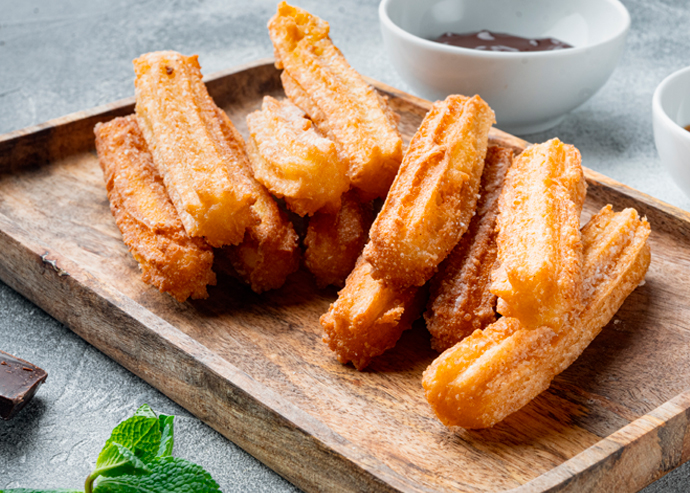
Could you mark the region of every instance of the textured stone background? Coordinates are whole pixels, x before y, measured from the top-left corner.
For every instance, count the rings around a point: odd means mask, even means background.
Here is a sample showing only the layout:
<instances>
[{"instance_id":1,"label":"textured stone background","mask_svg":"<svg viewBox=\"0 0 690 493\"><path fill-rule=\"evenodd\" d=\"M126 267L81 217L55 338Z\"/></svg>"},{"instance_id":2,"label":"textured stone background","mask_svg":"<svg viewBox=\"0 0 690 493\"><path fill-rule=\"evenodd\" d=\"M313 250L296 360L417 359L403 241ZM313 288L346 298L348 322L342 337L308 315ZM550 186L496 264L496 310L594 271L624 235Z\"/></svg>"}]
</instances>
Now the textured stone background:
<instances>
[{"instance_id":1,"label":"textured stone background","mask_svg":"<svg viewBox=\"0 0 690 493\"><path fill-rule=\"evenodd\" d=\"M144 52L168 48L199 56L205 74L273 54L265 26L275 9L276 1L201 0L160 2L128 0L0 1L0 134L133 95L132 59ZM50 377L30 406L11 422L0 422L0 487L80 488L110 430L145 401L162 412L178 415L176 454L204 465L226 491L296 491L294 487L149 386L70 332L67 328L0 282L0 348L47 368ZM542 141L555 136L580 148L585 165L688 211L690 202L661 167L653 142L650 99L657 84L671 72L690 64L690 11L686 1L624 0L633 20L624 56L610 81L590 101L567 117L561 125L541 134L525 136L530 141ZM378 27L376 0L343 0L332 2L299 0L299 5L331 22L332 38L358 71L404 90L409 90L390 65L384 53ZM690 462L647 488L646 493L690 491Z\"/></svg>"}]
</instances>

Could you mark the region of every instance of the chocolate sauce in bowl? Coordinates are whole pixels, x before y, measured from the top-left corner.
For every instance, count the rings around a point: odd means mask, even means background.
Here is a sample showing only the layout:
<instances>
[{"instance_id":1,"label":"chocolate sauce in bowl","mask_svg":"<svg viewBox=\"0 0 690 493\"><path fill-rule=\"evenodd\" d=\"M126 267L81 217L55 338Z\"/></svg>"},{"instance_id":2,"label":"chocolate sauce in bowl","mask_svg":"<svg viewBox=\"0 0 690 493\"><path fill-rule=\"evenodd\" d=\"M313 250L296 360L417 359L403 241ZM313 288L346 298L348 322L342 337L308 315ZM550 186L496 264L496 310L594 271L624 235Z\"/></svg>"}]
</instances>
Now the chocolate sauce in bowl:
<instances>
[{"instance_id":1,"label":"chocolate sauce in bowl","mask_svg":"<svg viewBox=\"0 0 690 493\"><path fill-rule=\"evenodd\" d=\"M433 40L433 41L449 45L485 51L515 52L551 51L572 48L573 46L554 38L526 38L504 33L497 33L486 30L481 31L461 34L448 32Z\"/></svg>"}]
</instances>

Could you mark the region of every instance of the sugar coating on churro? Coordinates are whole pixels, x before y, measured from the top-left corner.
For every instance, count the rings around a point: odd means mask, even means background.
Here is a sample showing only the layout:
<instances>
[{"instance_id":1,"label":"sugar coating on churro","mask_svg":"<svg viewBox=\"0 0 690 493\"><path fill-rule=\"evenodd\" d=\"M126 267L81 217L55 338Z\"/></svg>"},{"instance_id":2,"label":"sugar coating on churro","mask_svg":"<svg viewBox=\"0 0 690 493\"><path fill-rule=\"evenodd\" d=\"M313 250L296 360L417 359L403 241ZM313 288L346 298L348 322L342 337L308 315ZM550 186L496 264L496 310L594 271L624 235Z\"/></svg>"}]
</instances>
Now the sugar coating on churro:
<instances>
[{"instance_id":1,"label":"sugar coating on churro","mask_svg":"<svg viewBox=\"0 0 690 493\"><path fill-rule=\"evenodd\" d=\"M307 113L320 129L337 144L342 158L347 162L349 176L354 186L362 192L365 200L385 196L402 160L402 139L397 129L398 116L389 108L387 101L352 68L330 39L328 23L302 9L281 2L274 17L268 23L269 33L275 50L276 66L285 69L283 79L286 94Z\"/></svg>"},{"instance_id":2,"label":"sugar coating on churro","mask_svg":"<svg viewBox=\"0 0 690 493\"><path fill-rule=\"evenodd\" d=\"M154 160L155 165L162 176L169 195L188 234L203 237L214 247L241 242L246 227L257 221L249 209L257 198L256 184L241 161L245 161L244 144L231 141L234 132L227 128L229 120L223 111L218 108L210 97L204 84L196 56L186 57L171 51L145 54L134 60L137 118Z\"/></svg>"},{"instance_id":3,"label":"sugar coating on churro","mask_svg":"<svg viewBox=\"0 0 690 493\"><path fill-rule=\"evenodd\" d=\"M432 337L431 346L441 353L478 329L482 329L496 321L495 307L496 303L496 296L490 292L491 273L497 252L495 239L496 235L496 221L498 214L498 200L506 174L512 162L513 156L512 150L495 146L488 148L480 189L480 198L477 204L476 214L472 219L468 230L457 245L439 267L439 270L430 282L430 298L424 315L427 327Z\"/></svg>"},{"instance_id":4,"label":"sugar coating on churro","mask_svg":"<svg viewBox=\"0 0 690 493\"><path fill-rule=\"evenodd\" d=\"M452 95L442 101L436 102L423 121L411 142L399 171L383 206L370 231L370 241L364 251L365 258L372 264L374 277L398 286L423 285L435 272L440 263L456 245L468 227L475 210L488 142L488 133L494 121L494 113L479 96L469 97Z\"/></svg>"},{"instance_id":5,"label":"sugar coating on churro","mask_svg":"<svg viewBox=\"0 0 690 493\"><path fill-rule=\"evenodd\" d=\"M492 278L491 292L498 296L497 311L503 315L518 318L525 327L549 326L558 332L571 314L580 310L582 301L582 248L579 229L579 219L586 192L586 186L581 165L580 152L574 147L555 139L529 147L516 158L509 172L499 200L498 233L497 239L498 255Z\"/></svg>"},{"instance_id":6,"label":"sugar coating on churro","mask_svg":"<svg viewBox=\"0 0 690 493\"><path fill-rule=\"evenodd\" d=\"M610 206L605 206L582 230L584 249L584 308L557 333L545 326L529 329L515 318L503 317L483 331L477 331L438 357L424 373L423 382L427 399L441 421L448 426L461 426L467 428L482 428L492 426L525 405L549 386L554 377L570 366L611 319L631 292L643 282L651 257L648 242L650 227L646 219L641 219L633 208L614 214Z\"/></svg>"},{"instance_id":7,"label":"sugar coating on churro","mask_svg":"<svg viewBox=\"0 0 690 493\"><path fill-rule=\"evenodd\" d=\"M350 183L347 173L347 164L339 158L335 143L321 134L307 117L304 112L289 100L278 101L270 96L264 96L262 108L248 115L247 120L250 136L247 142L247 148L255 178L277 196L283 198L290 209L301 216L310 215L325 207L334 213L340 208L340 196L349 189Z\"/></svg>"},{"instance_id":8,"label":"sugar coating on churro","mask_svg":"<svg viewBox=\"0 0 690 493\"><path fill-rule=\"evenodd\" d=\"M123 240L141 268L143 281L154 286L183 303L190 296L195 299L208 297L206 286L215 284L216 278L212 270L213 254L211 247L201 238L192 238L186 232L166 191L161 177L153 164L152 158L134 115L95 125L96 145L100 165L103 170L111 211L122 234Z\"/></svg>"}]
</instances>

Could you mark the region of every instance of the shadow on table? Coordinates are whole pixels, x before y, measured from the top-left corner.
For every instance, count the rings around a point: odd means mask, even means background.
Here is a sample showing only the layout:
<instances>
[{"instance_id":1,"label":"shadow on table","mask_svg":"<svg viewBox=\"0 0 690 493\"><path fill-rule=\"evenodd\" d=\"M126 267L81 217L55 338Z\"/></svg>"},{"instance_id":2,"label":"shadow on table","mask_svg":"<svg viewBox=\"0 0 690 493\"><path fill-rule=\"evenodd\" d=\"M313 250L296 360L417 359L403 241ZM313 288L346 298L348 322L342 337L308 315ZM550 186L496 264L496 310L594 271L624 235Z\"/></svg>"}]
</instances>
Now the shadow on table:
<instances>
[{"instance_id":1,"label":"shadow on table","mask_svg":"<svg viewBox=\"0 0 690 493\"><path fill-rule=\"evenodd\" d=\"M47 403L38 396L32 399L15 417L8 421L0 420L0 455L5 460L9 462L15 457L19 456L24 454L26 450L33 447L33 441L37 438L40 420L48 408Z\"/></svg>"}]
</instances>

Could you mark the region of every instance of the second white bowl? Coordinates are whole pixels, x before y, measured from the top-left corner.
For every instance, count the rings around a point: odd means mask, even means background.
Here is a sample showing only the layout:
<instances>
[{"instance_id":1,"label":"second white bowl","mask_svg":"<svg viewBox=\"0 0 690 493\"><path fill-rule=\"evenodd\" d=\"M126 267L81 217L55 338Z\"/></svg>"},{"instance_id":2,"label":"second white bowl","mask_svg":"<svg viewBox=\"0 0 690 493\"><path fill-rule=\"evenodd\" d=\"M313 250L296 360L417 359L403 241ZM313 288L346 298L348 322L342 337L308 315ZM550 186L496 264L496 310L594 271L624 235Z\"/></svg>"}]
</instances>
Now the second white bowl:
<instances>
[{"instance_id":1,"label":"second white bowl","mask_svg":"<svg viewBox=\"0 0 690 493\"><path fill-rule=\"evenodd\" d=\"M445 98L449 94L481 95L496 112L498 127L512 133L523 134L545 130L559 123L566 114L585 102L609 79L620 57L630 23L629 13L618 0L427 0L383 0L378 8L384 44L394 66L401 76L419 95L432 100ZM484 29L533 38L553 37L570 44L575 48L553 51L516 53L481 51L440 44L431 40L447 32L463 33L479 31Z\"/></svg>"},{"instance_id":2,"label":"second white bowl","mask_svg":"<svg viewBox=\"0 0 690 493\"><path fill-rule=\"evenodd\" d=\"M690 66L672 74L662 81L655 91L652 104L653 114L653 124L655 143L662 162L683 192L690 198L690 132L683 127L690 125Z\"/></svg>"}]
</instances>

